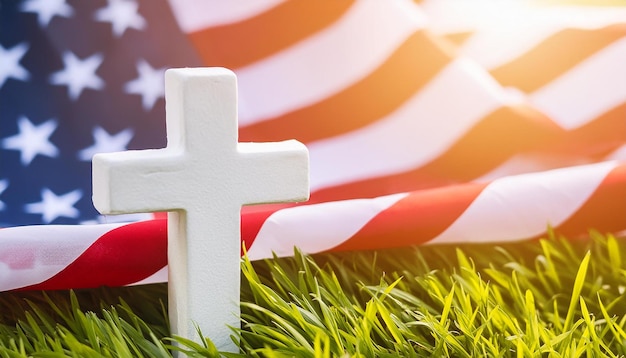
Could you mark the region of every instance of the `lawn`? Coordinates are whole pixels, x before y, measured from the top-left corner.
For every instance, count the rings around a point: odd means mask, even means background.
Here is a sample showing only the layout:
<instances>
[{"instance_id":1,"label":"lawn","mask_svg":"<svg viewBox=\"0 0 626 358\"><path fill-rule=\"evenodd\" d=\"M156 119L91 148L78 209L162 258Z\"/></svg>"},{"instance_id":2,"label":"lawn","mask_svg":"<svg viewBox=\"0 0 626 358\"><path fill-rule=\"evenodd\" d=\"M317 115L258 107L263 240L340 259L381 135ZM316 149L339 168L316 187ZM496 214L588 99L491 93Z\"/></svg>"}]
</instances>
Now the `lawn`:
<instances>
[{"instance_id":1,"label":"lawn","mask_svg":"<svg viewBox=\"0 0 626 358\"><path fill-rule=\"evenodd\" d=\"M257 262L242 261L241 327L231 327L232 335L241 341L241 356L295 357L423 357L524 356L571 357L626 356L626 271L623 260L626 255L626 239L592 233L588 239L567 240L552 236L546 239L499 245L428 246L380 251L343 253L309 256L296 252L295 257ZM73 291L0 293L0 357L81 357L120 356L168 357L173 349L186 350L190 356L220 356L208 340L202 345L169 336L167 321L167 286L161 284L124 288L103 288Z\"/></svg>"}]
</instances>

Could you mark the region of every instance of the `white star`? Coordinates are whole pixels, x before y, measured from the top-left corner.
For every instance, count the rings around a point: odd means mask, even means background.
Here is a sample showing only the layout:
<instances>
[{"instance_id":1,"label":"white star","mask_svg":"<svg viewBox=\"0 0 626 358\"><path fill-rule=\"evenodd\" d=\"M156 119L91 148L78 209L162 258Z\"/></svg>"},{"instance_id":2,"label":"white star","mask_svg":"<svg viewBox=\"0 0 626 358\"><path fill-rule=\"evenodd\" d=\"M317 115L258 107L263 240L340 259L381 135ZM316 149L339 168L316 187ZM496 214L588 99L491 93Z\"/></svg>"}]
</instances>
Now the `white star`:
<instances>
[{"instance_id":1,"label":"white star","mask_svg":"<svg viewBox=\"0 0 626 358\"><path fill-rule=\"evenodd\" d=\"M72 7L65 3L65 0L30 0L22 4L21 9L24 12L32 12L37 13L39 25L42 27L46 27L54 16L70 17L75 13Z\"/></svg>"},{"instance_id":2,"label":"white star","mask_svg":"<svg viewBox=\"0 0 626 358\"><path fill-rule=\"evenodd\" d=\"M0 196L7 188L9 183L7 179L3 179L5 180L0 180ZM4 203L5 202L0 201L0 211L4 210L6 206Z\"/></svg>"},{"instance_id":3,"label":"white star","mask_svg":"<svg viewBox=\"0 0 626 358\"><path fill-rule=\"evenodd\" d=\"M80 59L70 52L65 52L63 55L64 69L60 71L53 73L50 78L51 84L58 85L64 85L68 86L68 92L69 96L72 100L76 100L85 88L89 88L97 90L104 88L104 81L95 73L102 62L104 57L100 54L95 54L83 60Z\"/></svg>"},{"instance_id":4,"label":"white star","mask_svg":"<svg viewBox=\"0 0 626 358\"><path fill-rule=\"evenodd\" d=\"M23 67L19 63L27 51L29 47L27 43L21 43L11 48L7 49L0 45L0 89L8 78L13 78L18 80L27 81L30 77L29 72Z\"/></svg>"},{"instance_id":5,"label":"white star","mask_svg":"<svg viewBox=\"0 0 626 358\"><path fill-rule=\"evenodd\" d=\"M24 207L25 212L33 214L42 214L44 223L48 224L57 218L63 216L63 217L74 218L79 217L80 211L73 207L82 197L82 191L78 189L65 194L58 196L53 192L47 188L43 188L41 192L42 200L39 202L27 204Z\"/></svg>"},{"instance_id":6,"label":"white star","mask_svg":"<svg viewBox=\"0 0 626 358\"><path fill-rule=\"evenodd\" d=\"M21 161L24 166L28 166L38 154L50 157L54 157L58 156L59 152L58 148L49 141L49 138L56 129L58 125L56 120L51 119L37 126L33 125L26 117L22 116L18 120L19 133L13 136L5 138L2 142L3 148L21 151Z\"/></svg>"},{"instance_id":7,"label":"white star","mask_svg":"<svg viewBox=\"0 0 626 358\"><path fill-rule=\"evenodd\" d=\"M129 28L140 30L144 29L146 25L146 21L138 12L138 5L135 1L119 0L108 0L108 4L107 7L100 9L96 12L94 17L97 21L108 22L112 23L112 29L115 36L120 37Z\"/></svg>"},{"instance_id":8,"label":"white star","mask_svg":"<svg viewBox=\"0 0 626 358\"><path fill-rule=\"evenodd\" d=\"M144 59L138 61L137 66L137 70L140 76L135 79L126 83L124 89L126 93L133 94L138 94L142 96L142 103L144 110L148 111L153 108L156 101L160 98L164 97L164 76L165 68L155 69L150 66Z\"/></svg>"},{"instance_id":9,"label":"white star","mask_svg":"<svg viewBox=\"0 0 626 358\"><path fill-rule=\"evenodd\" d=\"M101 127L95 127L92 133L94 139L94 143L92 146L82 149L78 154L78 158L83 161L91 161L93 156L98 153L103 153L123 151L127 150L127 146L133 136L133 131L130 129L126 129L112 136Z\"/></svg>"}]
</instances>

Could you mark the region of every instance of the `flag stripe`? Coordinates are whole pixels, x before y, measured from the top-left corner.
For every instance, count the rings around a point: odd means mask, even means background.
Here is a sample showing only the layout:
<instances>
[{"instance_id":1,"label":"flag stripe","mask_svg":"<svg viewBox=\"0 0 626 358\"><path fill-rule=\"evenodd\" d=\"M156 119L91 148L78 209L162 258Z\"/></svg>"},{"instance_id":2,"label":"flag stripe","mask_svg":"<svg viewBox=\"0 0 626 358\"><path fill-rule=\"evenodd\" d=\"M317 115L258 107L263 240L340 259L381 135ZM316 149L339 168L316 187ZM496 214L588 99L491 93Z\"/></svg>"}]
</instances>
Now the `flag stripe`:
<instances>
[{"instance_id":1,"label":"flag stripe","mask_svg":"<svg viewBox=\"0 0 626 358\"><path fill-rule=\"evenodd\" d=\"M466 131L464 136L445 148L444 152L425 164L421 163L407 171L376 176L359 180L353 180L344 184L320 189L312 193L311 202L331 201L335 198L344 199L360 197L372 197L383 193L407 191L457 183L475 179L497 168L514 155L544 145L559 134L558 129L538 113L535 113L537 121L530 121L522 112L533 112L532 109L522 106L502 107L482 117L482 121ZM493 136L494 131L504 130L501 136ZM410 152L406 152L407 160L413 158ZM312 159L315 152L311 152Z\"/></svg>"},{"instance_id":2,"label":"flag stripe","mask_svg":"<svg viewBox=\"0 0 626 358\"><path fill-rule=\"evenodd\" d=\"M119 225L109 225L77 226L81 233L77 235L67 235L66 226L56 225L48 225L44 226L20 226L0 230L0 275L0 291L10 290L39 283L60 272L73 262L98 238ZM41 231L41 227L45 227L45 236Z\"/></svg>"},{"instance_id":3,"label":"flag stripe","mask_svg":"<svg viewBox=\"0 0 626 358\"><path fill-rule=\"evenodd\" d=\"M236 69L240 105L239 118L240 127L275 117L328 98L365 78L382 64L416 31L422 28L424 24L418 21L401 6L387 6L387 2L371 1L358 2L339 20L320 32L286 49L246 67ZM377 31L363 31L369 28Z\"/></svg>"},{"instance_id":4,"label":"flag stripe","mask_svg":"<svg viewBox=\"0 0 626 358\"><path fill-rule=\"evenodd\" d=\"M131 286L149 284L168 282L168 266L166 265L153 274L146 278L145 279L128 284L127 286Z\"/></svg>"},{"instance_id":5,"label":"flag stripe","mask_svg":"<svg viewBox=\"0 0 626 358\"><path fill-rule=\"evenodd\" d=\"M513 155L530 150L543 147L564 132L548 118L527 105L519 105L502 107L482 117L482 120L466 132L464 136L448 147L446 151L430 162L418 169L413 175L420 177L436 177L447 178L457 181L470 181L498 166ZM495 137L493 133L499 133Z\"/></svg>"},{"instance_id":6,"label":"flag stripe","mask_svg":"<svg viewBox=\"0 0 626 358\"><path fill-rule=\"evenodd\" d=\"M489 0L479 5L475 2L445 1L428 1L428 5L422 7L429 20L429 27L439 36L458 33L473 33L460 47L461 53L471 58L489 70L504 66L529 52L546 40L566 29L588 30L592 31L616 24L623 24L626 17L626 10L618 7L592 7L560 6L554 7L530 6L524 3L497 3ZM563 53L559 53L555 56L543 58L558 62L563 60Z\"/></svg>"},{"instance_id":7,"label":"flag stripe","mask_svg":"<svg viewBox=\"0 0 626 358\"><path fill-rule=\"evenodd\" d=\"M623 65L626 58L626 36L604 48L588 58L562 76L554 80L537 91L533 92L530 96L531 103L541 110L566 129L573 129L593 120L603 113L626 101L626 66ZM598 95L600 90L603 95Z\"/></svg>"},{"instance_id":8,"label":"flag stripe","mask_svg":"<svg viewBox=\"0 0 626 358\"><path fill-rule=\"evenodd\" d=\"M557 227L570 217L588 200L611 171L618 165L615 161L596 164L502 178L491 182L452 225L430 242L439 244L469 242L475 243L519 240L536 237L545 233L547 225Z\"/></svg>"},{"instance_id":9,"label":"flag stripe","mask_svg":"<svg viewBox=\"0 0 626 358\"><path fill-rule=\"evenodd\" d=\"M626 165L621 165L614 168L604 179L600 184L592 197L588 198L579 209L558 227L559 231L566 235L573 236L583 234L590 228L599 228L602 233L623 231L626 223L626 184Z\"/></svg>"},{"instance_id":10,"label":"flag stripe","mask_svg":"<svg viewBox=\"0 0 626 358\"><path fill-rule=\"evenodd\" d=\"M335 251L377 249L422 244L441 233L447 228L466 210L468 206L480 193L485 188L486 184L468 184L462 185L414 192L407 196L376 216L361 229L347 240L332 249ZM381 237L393 238L393 240L381 240Z\"/></svg>"},{"instance_id":11,"label":"flag stripe","mask_svg":"<svg viewBox=\"0 0 626 358\"><path fill-rule=\"evenodd\" d=\"M62 270L46 280L22 289L53 290L74 287L90 288L104 285L111 286L125 286L146 279L158 271L167 264L167 220L153 220L128 224L112 229L100 237L79 256L70 263Z\"/></svg>"},{"instance_id":12,"label":"flag stripe","mask_svg":"<svg viewBox=\"0 0 626 358\"><path fill-rule=\"evenodd\" d=\"M249 18L258 16L286 2L283 0L256 0L252 2L247 1L243 2L238 1L206 0L202 1L190 0L169 0L169 4L181 29L186 32L193 32L204 28L217 26L244 21Z\"/></svg>"},{"instance_id":13,"label":"flag stripe","mask_svg":"<svg viewBox=\"0 0 626 358\"><path fill-rule=\"evenodd\" d=\"M189 37L196 47L205 64L212 66L219 66L234 69L244 67L289 47L297 43L303 39L324 29L337 20L351 7L354 1L339 0L320 2L298 1L288 1L274 7L262 13L239 22L226 24L221 26L207 27L189 33ZM289 31L284 30L289 27Z\"/></svg>"},{"instance_id":14,"label":"flag stripe","mask_svg":"<svg viewBox=\"0 0 626 358\"><path fill-rule=\"evenodd\" d=\"M626 162L626 144L617 148L604 158L606 160L616 160Z\"/></svg>"},{"instance_id":15,"label":"flag stripe","mask_svg":"<svg viewBox=\"0 0 626 358\"><path fill-rule=\"evenodd\" d=\"M481 72L471 74L471 64L460 60L455 60L435 76L423 90L419 92L394 112L373 124L343 135L309 144L311 163L311 190L316 191L320 189L355 181L402 172L422 165L435 158L442 153L485 115L498 108L501 103L499 97L501 93L499 86L487 76L480 78ZM455 106L441 106L436 99L446 97Z\"/></svg>"},{"instance_id":16,"label":"flag stripe","mask_svg":"<svg viewBox=\"0 0 626 358\"><path fill-rule=\"evenodd\" d=\"M371 125L341 136L309 144L311 163L311 188L314 193L335 186L404 173L416 170L449 152L454 153L456 143L465 151L471 153L483 151L487 146L482 144L477 148L463 148L484 141L495 145L504 141L490 131L494 128L509 130L499 122L504 121L516 128L525 128L528 138L524 142L517 137L506 145L512 146L511 153L521 149L514 146L528 147L546 139L546 133L559 130L548 119L531 110L522 110L523 106L517 106L514 110L502 109L500 98L502 94L497 84L477 81L478 75L470 76L464 62L456 60L439 74L421 91L392 114ZM446 96L453 106L442 106L434 99ZM442 161L454 166L462 165L458 161L450 162L444 157ZM394 177L394 181L400 184L402 175ZM338 194L347 188L343 187L332 192ZM483 158L471 157L480 162ZM413 185L419 185L412 177ZM488 164L492 159L486 158ZM463 161L471 155L466 155Z\"/></svg>"},{"instance_id":17,"label":"flag stripe","mask_svg":"<svg viewBox=\"0 0 626 358\"><path fill-rule=\"evenodd\" d=\"M555 141L551 145L546 148L546 151L553 152L567 153L573 156L594 156L601 155L613 150L626 142L626 101L620 105L597 117L592 121L570 131L565 132L562 137Z\"/></svg>"},{"instance_id":18,"label":"flag stripe","mask_svg":"<svg viewBox=\"0 0 626 358\"><path fill-rule=\"evenodd\" d=\"M240 128L240 141L272 141L296 138L306 144L318 140L343 134L367 125L391 113L426 85L452 58L444 49L434 43L433 38L423 31L418 31L409 38L378 68L373 71L366 77L336 94L321 101L298 109L280 116ZM407 72L403 69L413 66L416 62L421 65L414 71ZM365 101L361 99L372 96L376 101Z\"/></svg>"},{"instance_id":19,"label":"flag stripe","mask_svg":"<svg viewBox=\"0 0 626 358\"><path fill-rule=\"evenodd\" d=\"M315 205L308 205L285 209L274 212L264 223L248 252L248 257L252 260L272 257L272 252L281 257L293 255L293 248L297 247L305 252L314 253L330 250L351 236L375 216L406 196L408 194L395 194L372 199L363 199L327 202ZM306 221L301 219L307 217Z\"/></svg>"},{"instance_id":20,"label":"flag stripe","mask_svg":"<svg viewBox=\"0 0 626 358\"><path fill-rule=\"evenodd\" d=\"M590 56L619 39L626 37L626 24L615 24L604 28L591 30L585 29L565 29L549 37L536 46L512 61L489 71L503 86L514 86L526 92L532 92L542 87L585 60ZM551 61L546 61L547 57Z\"/></svg>"},{"instance_id":21,"label":"flag stripe","mask_svg":"<svg viewBox=\"0 0 626 358\"><path fill-rule=\"evenodd\" d=\"M249 250L263 225L273 213L281 209L295 206L297 204L289 203L284 204L274 204L262 205L244 206L241 211L242 215L241 222L242 252L242 256L244 248Z\"/></svg>"}]
</instances>

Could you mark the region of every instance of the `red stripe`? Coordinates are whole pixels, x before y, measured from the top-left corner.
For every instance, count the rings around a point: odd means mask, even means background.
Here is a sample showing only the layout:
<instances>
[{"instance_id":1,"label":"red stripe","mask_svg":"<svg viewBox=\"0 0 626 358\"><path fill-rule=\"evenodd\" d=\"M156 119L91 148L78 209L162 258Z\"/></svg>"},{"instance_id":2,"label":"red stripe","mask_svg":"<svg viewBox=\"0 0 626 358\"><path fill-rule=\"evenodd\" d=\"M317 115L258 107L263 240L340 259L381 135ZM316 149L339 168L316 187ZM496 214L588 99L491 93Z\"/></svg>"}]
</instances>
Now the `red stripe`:
<instances>
[{"instance_id":1,"label":"red stripe","mask_svg":"<svg viewBox=\"0 0 626 358\"><path fill-rule=\"evenodd\" d=\"M295 206L296 204L285 203L287 204L273 204L249 206L242 207L241 226L241 235L242 243L246 249L249 249L256 238L260 229L266 220L275 212L281 209ZM243 246L242 248L242 256L243 254Z\"/></svg>"},{"instance_id":2,"label":"red stripe","mask_svg":"<svg viewBox=\"0 0 626 358\"><path fill-rule=\"evenodd\" d=\"M518 106L514 107L501 107L484 118L440 156L424 166L402 173L350 183L320 190L311 194L311 201L316 202L345 199L372 197L445 185L463 183L477 178L494 169L515 154L544 146L552 140L562 135L562 129L542 114L528 107Z\"/></svg>"},{"instance_id":3,"label":"red stripe","mask_svg":"<svg viewBox=\"0 0 626 358\"><path fill-rule=\"evenodd\" d=\"M20 290L51 290L73 288L89 288L103 286L110 286L114 287L128 285L144 279L155 273L167 264L167 221L164 213L159 213L159 219L134 223L122 226L104 234L73 262L60 272L44 282L19 289ZM249 249L265 220L273 213L282 208L294 206L290 204L248 206L243 208L241 221L242 239Z\"/></svg>"},{"instance_id":4,"label":"red stripe","mask_svg":"<svg viewBox=\"0 0 626 358\"><path fill-rule=\"evenodd\" d=\"M626 164L620 164L608 174L590 198L584 203L580 209L557 228L557 231L567 236L575 236L585 234L591 229L595 229L602 233L623 231L626 227Z\"/></svg>"},{"instance_id":5,"label":"red stripe","mask_svg":"<svg viewBox=\"0 0 626 358\"><path fill-rule=\"evenodd\" d=\"M592 121L571 131L565 132L559 140L552 143L546 150L580 156L588 156L601 155L614 150L626 143L626 102L608 111Z\"/></svg>"},{"instance_id":6,"label":"red stripe","mask_svg":"<svg viewBox=\"0 0 626 358\"><path fill-rule=\"evenodd\" d=\"M430 240L443 232L459 217L484 189L488 185L472 183L456 186L418 191L412 193L389 208L377 215L360 230L348 240L332 249L332 251L339 251L379 249L421 244Z\"/></svg>"},{"instance_id":7,"label":"red stripe","mask_svg":"<svg viewBox=\"0 0 626 358\"><path fill-rule=\"evenodd\" d=\"M219 66L235 69L245 66L269 56L286 48L327 27L341 17L352 5L354 1L338 0L330 1L287 1L260 14L246 20L231 24L213 27L190 33L189 37L197 49L205 64L209 66Z\"/></svg>"},{"instance_id":8,"label":"red stripe","mask_svg":"<svg viewBox=\"0 0 626 358\"><path fill-rule=\"evenodd\" d=\"M73 262L55 276L39 284L26 287L19 290L49 290L73 288L90 288L102 286L122 286L137 282L146 278L155 273L167 264L167 220L152 220L125 225L106 233L101 237Z\"/></svg>"},{"instance_id":9,"label":"red stripe","mask_svg":"<svg viewBox=\"0 0 626 358\"><path fill-rule=\"evenodd\" d=\"M254 124L240 128L240 141L277 141L295 138L301 142L306 143L350 132L371 123L392 112L413 96L437 74L451 59L450 50L445 41L434 38L425 31L418 31L406 40L379 68L360 81L338 93L322 101L286 114Z\"/></svg>"},{"instance_id":10,"label":"red stripe","mask_svg":"<svg viewBox=\"0 0 626 358\"><path fill-rule=\"evenodd\" d=\"M502 85L516 87L529 93L534 91L561 75L603 48L626 35L626 24L616 24L600 29L589 30L585 29L566 29L553 35L523 55L510 62L492 70L490 72Z\"/></svg>"}]
</instances>

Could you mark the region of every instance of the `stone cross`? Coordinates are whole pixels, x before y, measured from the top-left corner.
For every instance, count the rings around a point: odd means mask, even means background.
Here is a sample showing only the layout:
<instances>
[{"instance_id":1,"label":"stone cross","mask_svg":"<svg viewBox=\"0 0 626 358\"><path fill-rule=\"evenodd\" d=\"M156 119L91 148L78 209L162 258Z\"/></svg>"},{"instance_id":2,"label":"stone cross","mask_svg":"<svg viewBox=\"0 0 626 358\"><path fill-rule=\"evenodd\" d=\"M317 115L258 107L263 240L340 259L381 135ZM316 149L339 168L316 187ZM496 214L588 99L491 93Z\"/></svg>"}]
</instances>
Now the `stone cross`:
<instances>
[{"instance_id":1,"label":"stone cross","mask_svg":"<svg viewBox=\"0 0 626 358\"><path fill-rule=\"evenodd\" d=\"M308 199L308 151L304 145L296 141L273 143L238 143L237 102L236 78L233 72L223 68L168 69L165 75L167 131L167 147L162 149L131 151L96 155L93 159L93 204L101 213L112 214L168 211L169 313L172 333L198 341L195 324L222 350L236 352L237 348L230 338L228 326L239 327L240 277L240 211L242 205L286 201L303 201Z\"/></svg>"}]
</instances>

